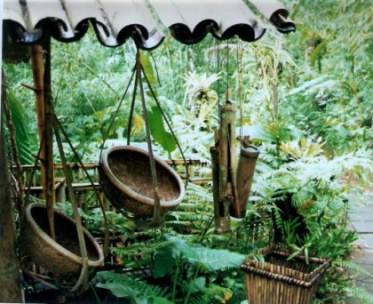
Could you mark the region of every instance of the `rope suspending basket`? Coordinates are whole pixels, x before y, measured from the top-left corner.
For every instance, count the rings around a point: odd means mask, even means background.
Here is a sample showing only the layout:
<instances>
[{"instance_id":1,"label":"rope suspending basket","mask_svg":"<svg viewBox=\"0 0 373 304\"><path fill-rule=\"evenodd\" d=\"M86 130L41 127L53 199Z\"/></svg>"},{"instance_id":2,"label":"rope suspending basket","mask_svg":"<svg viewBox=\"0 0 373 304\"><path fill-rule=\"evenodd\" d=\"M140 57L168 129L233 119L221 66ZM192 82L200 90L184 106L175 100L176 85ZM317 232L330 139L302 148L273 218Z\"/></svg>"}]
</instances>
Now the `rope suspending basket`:
<instances>
[{"instance_id":1,"label":"rope suspending basket","mask_svg":"<svg viewBox=\"0 0 373 304\"><path fill-rule=\"evenodd\" d=\"M164 161L153 154L148 117L145 101L145 95L142 78L146 81L150 94L154 100L162 116L174 138L186 165L186 172L188 172L184 155L170 124L162 109L155 93L152 88L141 62L141 56L138 50L136 57L136 63L131 78L125 91L112 118L103 141L100 159L100 179L105 195L113 205L117 208L126 210L127 215L133 218L140 225L143 219L148 219L153 217L152 224L157 225L161 223L164 215L170 210L178 205L182 200L185 194L185 188L177 172ZM119 145L103 150L105 143L116 114L121 106L134 76L135 76L134 86L128 122L127 145ZM146 139L148 151L130 145L131 129L136 97L137 88L139 88L141 100L143 120L145 124Z\"/></svg>"},{"instance_id":2,"label":"rope suspending basket","mask_svg":"<svg viewBox=\"0 0 373 304\"><path fill-rule=\"evenodd\" d=\"M313 299L321 277L329 264L328 260L311 257L307 261L305 257L299 255L289 260L290 254L282 246L276 245L272 245L260 250L259 253L264 255L264 262L253 259L249 259L240 267L246 274L246 284L247 296L249 303L256 304L280 303L293 304L310 304Z\"/></svg>"},{"instance_id":3,"label":"rope suspending basket","mask_svg":"<svg viewBox=\"0 0 373 304\"><path fill-rule=\"evenodd\" d=\"M150 172L149 153L142 149L131 146L115 146L105 151L102 156L101 161L101 173L100 177L105 195L115 207L125 209L136 217L152 217L154 207L153 188ZM156 167L159 191L158 189L162 215L179 204L183 198L185 193L184 187L180 177L166 162L157 157L154 157Z\"/></svg>"}]
</instances>

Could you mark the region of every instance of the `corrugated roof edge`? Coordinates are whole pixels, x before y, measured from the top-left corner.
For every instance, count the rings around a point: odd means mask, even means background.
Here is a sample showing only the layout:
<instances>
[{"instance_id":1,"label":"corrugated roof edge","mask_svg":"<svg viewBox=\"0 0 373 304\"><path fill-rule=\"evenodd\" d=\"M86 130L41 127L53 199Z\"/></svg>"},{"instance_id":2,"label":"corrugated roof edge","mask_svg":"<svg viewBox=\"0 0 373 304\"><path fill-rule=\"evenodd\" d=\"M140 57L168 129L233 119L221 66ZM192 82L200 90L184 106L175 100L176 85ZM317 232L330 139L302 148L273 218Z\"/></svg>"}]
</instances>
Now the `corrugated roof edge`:
<instances>
[{"instance_id":1,"label":"corrugated roof edge","mask_svg":"<svg viewBox=\"0 0 373 304\"><path fill-rule=\"evenodd\" d=\"M11 36L15 40L27 44L34 44L40 42L46 35L50 35L57 40L63 42L70 42L79 40L84 36L89 27L89 23L92 24L99 41L104 45L110 47L115 47L121 45L126 42L131 37L140 49L151 50L160 45L164 39L164 35L159 29L155 28L149 31L146 27L140 24L131 24L122 28L115 34L112 28L93 17L80 20L78 24L73 29L71 24L66 24L64 20L50 17L39 20L33 29L29 24L27 30L25 26L15 20L7 19L4 15L4 31ZM265 29L256 27L256 23L251 24L247 23L239 23L224 29L214 20L210 19L204 19L192 29L185 24L181 23L174 24L169 27L170 32L175 39L185 44L194 44L199 42L205 38L209 32L217 39L224 40L237 36L244 41L251 42L259 39L265 34ZM287 19L289 14L287 10L283 9L278 9L271 15L270 20L280 33L287 33L295 31L295 25L291 20Z\"/></svg>"}]
</instances>

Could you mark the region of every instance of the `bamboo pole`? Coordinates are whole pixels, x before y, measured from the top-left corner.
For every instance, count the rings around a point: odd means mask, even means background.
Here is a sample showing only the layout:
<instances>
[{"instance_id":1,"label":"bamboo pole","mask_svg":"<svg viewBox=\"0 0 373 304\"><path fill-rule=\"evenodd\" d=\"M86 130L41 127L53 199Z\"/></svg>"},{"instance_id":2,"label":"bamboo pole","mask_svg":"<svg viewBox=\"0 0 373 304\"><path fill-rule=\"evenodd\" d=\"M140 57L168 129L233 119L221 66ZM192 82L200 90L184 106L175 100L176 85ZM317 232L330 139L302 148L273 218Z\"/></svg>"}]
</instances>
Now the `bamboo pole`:
<instances>
[{"instance_id":1,"label":"bamboo pole","mask_svg":"<svg viewBox=\"0 0 373 304\"><path fill-rule=\"evenodd\" d=\"M48 37L44 44L45 59L44 68L44 75L43 79L44 87L43 93L44 97L44 115L45 113L44 130L45 154L46 184L45 185L46 197L46 201L49 225L50 234L53 239L55 239L54 210L55 197L54 182L54 171L53 148L53 113L52 106L51 83L51 58L50 37Z\"/></svg>"},{"instance_id":2,"label":"bamboo pole","mask_svg":"<svg viewBox=\"0 0 373 304\"><path fill-rule=\"evenodd\" d=\"M12 208L13 208L11 199L9 175L6 154L4 133L3 126L3 120L1 119L2 111L0 111L0 211L0 263L0 284L1 288L0 297L0 302L20 303L24 301L24 296L20 286L19 273L19 266L15 250L15 227L13 219Z\"/></svg>"},{"instance_id":3,"label":"bamboo pole","mask_svg":"<svg viewBox=\"0 0 373 304\"><path fill-rule=\"evenodd\" d=\"M236 128L235 124L236 114L237 109L236 105L231 103L227 100L227 108L229 105L229 110L230 112L229 117L229 121L227 122L228 136L227 140L228 142L228 150L229 148L228 154L229 174L229 178L231 185L232 199L230 209L230 215L238 217L241 213L241 206L239 201L239 197L237 189L237 169L236 146ZM227 97L228 99L228 92Z\"/></svg>"},{"instance_id":4,"label":"bamboo pole","mask_svg":"<svg viewBox=\"0 0 373 304\"><path fill-rule=\"evenodd\" d=\"M45 141L43 141L44 132L45 128L45 121L44 98L44 74L43 51L42 46L38 45L33 45L31 49L31 59L33 76L34 84L33 90L35 95L35 106L36 110L39 140L39 145L45 145ZM46 169L44 160L46 159L45 152L45 147L42 147L40 152L41 166L41 171L40 184L43 189L41 197L46 199Z\"/></svg>"},{"instance_id":5,"label":"bamboo pole","mask_svg":"<svg viewBox=\"0 0 373 304\"><path fill-rule=\"evenodd\" d=\"M240 206L240 212L235 214L238 217L244 217L248 198L250 194L252 184L257 160L259 153L258 149L252 145L245 147L241 147L240 155L238 164L237 175L237 185L238 199Z\"/></svg>"},{"instance_id":6,"label":"bamboo pole","mask_svg":"<svg viewBox=\"0 0 373 304\"><path fill-rule=\"evenodd\" d=\"M218 157L219 161L219 217L220 225L216 229L217 233L227 233L230 229L230 217L229 210L234 193L234 180L232 185L232 174L235 169L235 164L234 157L235 159L234 149L235 134L232 130L235 122L235 116L236 108L234 104L228 103L221 108L221 123L219 133Z\"/></svg>"},{"instance_id":7,"label":"bamboo pole","mask_svg":"<svg viewBox=\"0 0 373 304\"><path fill-rule=\"evenodd\" d=\"M226 218L220 216L219 193L219 153L217 148L215 147L211 147L210 150L212 162L212 168L213 188L213 192L214 210L215 228L216 232L220 233L220 227L222 226L226 226L225 219Z\"/></svg>"}]
</instances>

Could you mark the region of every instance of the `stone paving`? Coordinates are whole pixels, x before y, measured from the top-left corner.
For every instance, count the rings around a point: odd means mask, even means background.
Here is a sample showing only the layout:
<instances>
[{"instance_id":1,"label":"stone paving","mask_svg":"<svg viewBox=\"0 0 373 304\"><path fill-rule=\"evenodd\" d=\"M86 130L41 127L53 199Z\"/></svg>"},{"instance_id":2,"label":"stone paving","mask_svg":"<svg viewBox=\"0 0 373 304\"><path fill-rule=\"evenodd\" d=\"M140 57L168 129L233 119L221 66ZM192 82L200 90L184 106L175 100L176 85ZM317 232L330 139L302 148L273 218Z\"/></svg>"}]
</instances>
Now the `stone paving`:
<instances>
[{"instance_id":1,"label":"stone paving","mask_svg":"<svg viewBox=\"0 0 373 304\"><path fill-rule=\"evenodd\" d=\"M373 232L373 192L365 195L362 202L357 201L349 215L352 226L351 228L359 234L359 238L356 244L356 248L351 256L351 259L367 271L371 273L372 277L362 274L357 276L353 283L366 289L372 294L372 304L373 302ZM355 301L350 302L350 304L358 304L359 302Z\"/></svg>"}]
</instances>

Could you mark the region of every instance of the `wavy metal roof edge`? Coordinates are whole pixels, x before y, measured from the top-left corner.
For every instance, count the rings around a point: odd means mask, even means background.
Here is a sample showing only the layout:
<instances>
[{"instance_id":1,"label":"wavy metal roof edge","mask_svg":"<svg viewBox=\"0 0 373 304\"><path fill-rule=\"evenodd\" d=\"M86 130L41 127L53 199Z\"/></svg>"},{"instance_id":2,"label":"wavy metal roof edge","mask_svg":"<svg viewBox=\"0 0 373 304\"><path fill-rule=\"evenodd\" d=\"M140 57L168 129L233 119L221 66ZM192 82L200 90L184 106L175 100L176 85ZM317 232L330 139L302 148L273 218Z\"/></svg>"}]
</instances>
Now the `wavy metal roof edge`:
<instances>
[{"instance_id":1,"label":"wavy metal roof edge","mask_svg":"<svg viewBox=\"0 0 373 304\"><path fill-rule=\"evenodd\" d=\"M19 17L6 16L7 10L4 10L4 32L7 32L18 40L28 44L38 43L48 33L57 40L64 42L69 42L78 40L84 36L88 29L89 22L91 23L96 33L98 39L104 46L115 47L121 45L126 42L131 37L139 48L149 50L153 49L160 45L166 36L159 27L154 26L150 28L143 24L137 23L132 23L120 28L115 31L112 27L112 20L98 20L100 16L96 15L81 19L73 26L66 11L62 12L68 17L64 19L49 16L34 20L34 26L30 20L30 13L27 9L27 2L24 0L19 0L23 21ZM223 40L238 36L241 40L249 42L257 40L263 36L266 29L262 26L258 20L250 20L245 23L237 23L225 28L215 19L202 19L191 29L187 23L182 22L171 24L168 28L174 38L182 43L189 44L197 43L204 39L208 33L212 34L215 38ZM270 16L267 11L267 17L278 30L283 33L291 32L295 30L295 25L291 20L287 19L288 15L288 11L283 8L275 10ZM61 5L61 10L65 8Z\"/></svg>"}]
</instances>

